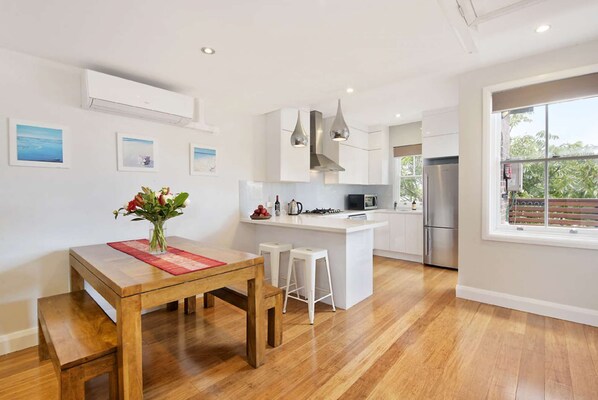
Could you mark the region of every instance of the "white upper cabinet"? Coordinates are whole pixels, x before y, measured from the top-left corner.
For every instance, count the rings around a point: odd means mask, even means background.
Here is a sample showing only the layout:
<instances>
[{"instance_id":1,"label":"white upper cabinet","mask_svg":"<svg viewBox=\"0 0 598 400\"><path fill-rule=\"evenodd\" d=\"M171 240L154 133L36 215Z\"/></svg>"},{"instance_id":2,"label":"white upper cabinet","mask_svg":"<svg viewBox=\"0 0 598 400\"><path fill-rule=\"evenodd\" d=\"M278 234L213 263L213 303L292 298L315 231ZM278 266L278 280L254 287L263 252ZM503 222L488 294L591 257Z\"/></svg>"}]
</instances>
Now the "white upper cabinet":
<instances>
[{"instance_id":1,"label":"white upper cabinet","mask_svg":"<svg viewBox=\"0 0 598 400\"><path fill-rule=\"evenodd\" d=\"M271 182L310 182L310 165L309 145L302 148L291 147L290 138L297 121L297 108L286 108L266 114L266 170L267 180ZM301 122L305 133L309 136L310 123L308 110L301 110Z\"/></svg>"},{"instance_id":2,"label":"white upper cabinet","mask_svg":"<svg viewBox=\"0 0 598 400\"><path fill-rule=\"evenodd\" d=\"M423 113L422 124L422 136L427 137L450 134L454 134L459 132L458 109L453 107L444 109L427 111Z\"/></svg>"},{"instance_id":3,"label":"white upper cabinet","mask_svg":"<svg viewBox=\"0 0 598 400\"><path fill-rule=\"evenodd\" d=\"M384 185L389 184L390 151L389 138L389 131L388 127L383 127L378 130L369 133L369 148L368 171L368 184L375 185Z\"/></svg>"},{"instance_id":4,"label":"white upper cabinet","mask_svg":"<svg viewBox=\"0 0 598 400\"><path fill-rule=\"evenodd\" d=\"M459 129L458 112L457 108L449 108L447 109L435 110L424 112L422 122L422 152L424 158L431 158L455 156L459 156Z\"/></svg>"},{"instance_id":5,"label":"white upper cabinet","mask_svg":"<svg viewBox=\"0 0 598 400\"><path fill-rule=\"evenodd\" d=\"M342 142L335 142L329 139L327 133L332 123L333 118L326 118L324 122L325 135L324 144L324 154L346 169L342 172L331 172L325 173L325 184L388 184L389 156L388 127L378 128L374 131L368 127L354 122L348 122L350 133L349 140Z\"/></svg>"},{"instance_id":6,"label":"white upper cabinet","mask_svg":"<svg viewBox=\"0 0 598 400\"><path fill-rule=\"evenodd\" d=\"M350 133L350 137L345 141L339 143L342 144L354 147L365 150L369 150L369 135L368 128L366 127L354 124L349 124Z\"/></svg>"},{"instance_id":7,"label":"white upper cabinet","mask_svg":"<svg viewBox=\"0 0 598 400\"><path fill-rule=\"evenodd\" d=\"M443 135L431 137L424 137L422 140L422 153L424 158L450 157L459 155L459 134L449 134L447 135Z\"/></svg>"}]
</instances>

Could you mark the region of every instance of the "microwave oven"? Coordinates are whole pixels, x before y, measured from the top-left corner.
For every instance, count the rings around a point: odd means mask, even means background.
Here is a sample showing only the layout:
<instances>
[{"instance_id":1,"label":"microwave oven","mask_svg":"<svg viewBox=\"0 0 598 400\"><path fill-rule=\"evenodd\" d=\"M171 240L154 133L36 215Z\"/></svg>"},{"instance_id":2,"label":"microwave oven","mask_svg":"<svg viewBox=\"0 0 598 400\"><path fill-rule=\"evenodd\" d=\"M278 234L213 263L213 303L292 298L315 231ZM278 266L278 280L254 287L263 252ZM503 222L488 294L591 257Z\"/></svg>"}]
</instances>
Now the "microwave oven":
<instances>
[{"instance_id":1,"label":"microwave oven","mask_svg":"<svg viewBox=\"0 0 598 400\"><path fill-rule=\"evenodd\" d=\"M378 196L371 194L348 194L348 210L367 210L376 209L378 206Z\"/></svg>"}]
</instances>

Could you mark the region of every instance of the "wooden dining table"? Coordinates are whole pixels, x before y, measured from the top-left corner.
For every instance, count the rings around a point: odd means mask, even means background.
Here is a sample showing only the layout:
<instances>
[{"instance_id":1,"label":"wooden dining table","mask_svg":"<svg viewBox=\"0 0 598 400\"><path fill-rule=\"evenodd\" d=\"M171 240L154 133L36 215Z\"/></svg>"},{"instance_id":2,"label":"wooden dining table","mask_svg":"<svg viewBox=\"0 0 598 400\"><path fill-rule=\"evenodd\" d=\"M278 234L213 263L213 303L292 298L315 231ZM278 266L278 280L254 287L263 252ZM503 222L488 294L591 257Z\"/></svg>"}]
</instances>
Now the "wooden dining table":
<instances>
[{"instance_id":1,"label":"wooden dining table","mask_svg":"<svg viewBox=\"0 0 598 400\"><path fill-rule=\"evenodd\" d=\"M118 343L118 363L120 400L143 399L142 342L141 310L189 298L195 299L196 295L237 283L246 282L248 295L246 341L248 363L256 369L262 364L265 350L265 312L263 306L263 284L264 274L263 257L253 254L220 247L179 237L169 237L167 245L226 263L222 265L175 276L104 244L70 248L70 291L84 290L84 281L90 285L115 308Z\"/></svg>"}]
</instances>

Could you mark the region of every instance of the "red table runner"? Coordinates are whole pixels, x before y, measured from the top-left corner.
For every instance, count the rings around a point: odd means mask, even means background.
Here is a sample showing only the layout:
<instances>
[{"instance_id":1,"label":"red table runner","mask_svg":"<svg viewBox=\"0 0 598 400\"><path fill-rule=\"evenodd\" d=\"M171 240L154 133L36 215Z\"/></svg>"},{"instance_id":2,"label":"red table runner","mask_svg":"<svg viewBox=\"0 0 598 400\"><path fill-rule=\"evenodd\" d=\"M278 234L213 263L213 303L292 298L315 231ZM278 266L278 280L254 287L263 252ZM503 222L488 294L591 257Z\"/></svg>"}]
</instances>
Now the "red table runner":
<instances>
[{"instance_id":1,"label":"red table runner","mask_svg":"<svg viewBox=\"0 0 598 400\"><path fill-rule=\"evenodd\" d=\"M226 263L169 246L167 253L156 255L148 253L149 241L146 239L106 243L111 247L134 257L142 261L167 272L174 275L179 275L209 268L225 265Z\"/></svg>"}]
</instances>

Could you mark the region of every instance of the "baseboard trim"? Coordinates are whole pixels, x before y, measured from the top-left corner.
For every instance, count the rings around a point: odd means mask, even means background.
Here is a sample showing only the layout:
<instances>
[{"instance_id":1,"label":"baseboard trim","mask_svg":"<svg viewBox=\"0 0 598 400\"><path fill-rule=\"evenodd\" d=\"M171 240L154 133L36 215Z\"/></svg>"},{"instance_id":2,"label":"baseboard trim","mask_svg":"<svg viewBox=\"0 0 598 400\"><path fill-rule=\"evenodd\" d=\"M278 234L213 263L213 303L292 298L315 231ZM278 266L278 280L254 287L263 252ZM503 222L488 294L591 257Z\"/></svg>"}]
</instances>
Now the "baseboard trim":
<instances>
[{"instance_id":1,"label":"baseboard trim","mask_svg":"<svg viewBox=\"0 0 598 400\"><path fill-rule=\"evenodd\" d=\"M384 250L374 249L373 252L374 255L379 256L396 259L404 260L414 262L423 263L423 256L421 255L410 254Z\"/></svg>"},{"instance_id":2,"label":"baseboard trim","mask_svg":"<svg viewBox=\"0 0 598 400\"><path fill-rule=\"evenodd\" d=\"M456 285L456 297L461 298L517 310L545 316L598 327L598 310L583 308L530 298L465 286L461 285Z\"/></svg>"},{"instance_id":3,"label":"baseboard trim","mask_svg":"<svg viewBox=\"0 0 598 400\"><path fill-rule=\"evenodd\" d=\"M37 327L33 327L23 330L14 332L4 335L0 336L0 355L3 355L30 347L38 345Z\"/></svg>"},{"instance_id":4,"label":"baseboard trim","mask_svg":"<svg viewBox=\"0 0 598 400\"><path fill-rule=\"evenodd\" d=\"M0 336L0 356L38 345L38 326L14 332ZM110 319L111 318L116 324L116 312L111 306L106 303L109 308L104 310ZM142 315L162 309L166 307L164 304L153 308L142 310ZM202 295L198 295L198 301L201 301Z\"/></svg>"}]
</instances>

